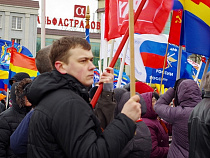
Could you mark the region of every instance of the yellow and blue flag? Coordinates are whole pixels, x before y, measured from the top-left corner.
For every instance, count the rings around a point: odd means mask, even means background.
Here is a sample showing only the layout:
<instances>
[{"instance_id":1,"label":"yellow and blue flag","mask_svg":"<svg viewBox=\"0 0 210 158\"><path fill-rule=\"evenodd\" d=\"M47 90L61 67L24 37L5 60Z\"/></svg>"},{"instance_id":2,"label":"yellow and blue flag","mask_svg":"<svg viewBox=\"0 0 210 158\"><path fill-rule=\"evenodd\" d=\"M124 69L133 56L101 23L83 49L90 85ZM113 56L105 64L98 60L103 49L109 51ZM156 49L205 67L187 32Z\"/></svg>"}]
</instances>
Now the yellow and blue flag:
<instances>
[{"instance_id":1,"label":"yellow and blue flag","mask_svg":"<svg viewBox=\"0 0 210 158\"><path fill-rule=\"evenodd\" d=\"M185 45L186 49L186 51L191 53L203 55L209 57L210 55L210 0L179 0L183 6L184 10L184 13L182 21L182 28L181 41L181 45Z\"/></svg>"},{"instance_id":2,"label":"yellow and blue flag","mask_svg":"<svg viewBox=\"0 0 210 158\"><path fill-rule=\"evenodd\" d=\"M25 47L20 45L20 44L5 40L1 39L0 40L0 91L3 90L7 90L7 86L9 82L9 76L13 76L14 74L9 75L9 71L11 55L12 52L16 52L20 54L23 54L29 57L33 57L33 56L29 50Z\"/></svg>"},{"instance_id":3,"label":"yellow and blue flag","mask_svg":"<svg viewBox=\"0 0 210 158\"><path fill-rule=\"evenodd\" d=\"M37 67L36 69L35 58L32 58L20 53L14 52L12 52L10 62L10 67L9 78L10 78L15 75L15 74L20 72L24 72L29 74L29 76L33 78L37 76L38 72Z\"/></svg>"}]
</instances>

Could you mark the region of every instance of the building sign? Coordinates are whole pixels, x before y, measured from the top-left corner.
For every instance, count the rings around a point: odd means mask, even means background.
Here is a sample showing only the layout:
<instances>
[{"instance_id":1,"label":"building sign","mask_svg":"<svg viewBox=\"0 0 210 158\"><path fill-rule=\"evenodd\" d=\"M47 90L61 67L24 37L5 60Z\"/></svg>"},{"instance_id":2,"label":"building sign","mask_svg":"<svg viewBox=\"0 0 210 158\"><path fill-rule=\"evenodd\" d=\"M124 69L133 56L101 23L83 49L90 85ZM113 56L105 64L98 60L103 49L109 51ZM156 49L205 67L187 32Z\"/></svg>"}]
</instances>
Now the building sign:
<instances>
[{"instance_id":1,"label":"building sign","mask_svg":"<svg viewBox=\"0 0 210 158\"><path fill-rule=\"evenodd\" d=\"M86 6L76 5L74 7L74 17L83 18L85 18L86 12Z\"/></svg>"},{"instance_id":2,"label":"building sign","mask_svg":"<svg viewBox=\"0 0 210 158\"><path fill-rule=\"evenodd\" d=\"M45 20L45 24L48 25L61 26L68 27L81 28L85 28L85 21L76 19L62 18L51 18L47 16ZM90 29L95 29L100 30L100 22L90 21ZM37 20L39 25L40 23L40 19L38 15Z\"/></svg>"}]
</instances>

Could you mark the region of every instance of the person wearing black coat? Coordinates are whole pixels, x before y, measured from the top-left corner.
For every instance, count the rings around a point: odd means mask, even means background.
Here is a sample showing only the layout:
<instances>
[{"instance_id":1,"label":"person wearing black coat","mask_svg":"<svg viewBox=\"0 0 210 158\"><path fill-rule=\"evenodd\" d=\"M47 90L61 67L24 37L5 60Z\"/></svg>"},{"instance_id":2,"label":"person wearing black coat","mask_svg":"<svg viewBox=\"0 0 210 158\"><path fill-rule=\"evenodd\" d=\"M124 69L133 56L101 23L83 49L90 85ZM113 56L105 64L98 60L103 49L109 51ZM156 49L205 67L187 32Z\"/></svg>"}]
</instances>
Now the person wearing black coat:
<instances>
[{"instance_id":1,"label":"person wearing black coat","mask_svg":"<svg viewBox=\"0 0 210 158\"><path fill-rule=\"evenodd\" d=\"M87 157L94 158L116 158L127 143L134 135L136 127L135 121L140 117L141 113L139 100L139 96L135 95L125 104L122 111L102 132L99 120L94 113L92 106L89 103L88 87L93 84L94 71L95 67L92 62L93 60L93 56L90 44L84 39L76 37L62 37L61 39L54 41L51 48L50 57L54 70L48 73L44 73L36 78L32 83L30 87L30 91L27 93L27 97L34 106L35 104L34 112L30 120L29 127L28 150L27 154L28 158L38 157L39 158L83 158Z\"/></svg>"},{"instance_id":2,"label":"person wearing black coat","mask_svg":"<svg viewBox=\"0 0 210 158\"><path fill-rule=\"evenodd\" d=\"M11 107L0 114L0 157L5 158L16 158L16 157L10 148L10 137L11 135L15 130L19 124L25 116L30 110L31 109L31 105L25 97L24 92L24 90L23 90L27 84L26 83L31 82L31 79L27 78L27 81L23 83L22 82L18 82L14 83L13 84L11 88L11 93L12 107Z\"/></svg>"},{"instance_id":3,"label":"person wearing black coat","mask_svg":"<svg viewBox=\"0 0 210 158\"><path fill-rule=\"evenodd\" d=\"M210 72L208 72L205 77L204 84L204 88L203 86L204 92L205 92L202 100L196 105L191 114L188 121L188 128L189 148L189 158L209 158L210 156Z\"/></svg>"}]
</instances>

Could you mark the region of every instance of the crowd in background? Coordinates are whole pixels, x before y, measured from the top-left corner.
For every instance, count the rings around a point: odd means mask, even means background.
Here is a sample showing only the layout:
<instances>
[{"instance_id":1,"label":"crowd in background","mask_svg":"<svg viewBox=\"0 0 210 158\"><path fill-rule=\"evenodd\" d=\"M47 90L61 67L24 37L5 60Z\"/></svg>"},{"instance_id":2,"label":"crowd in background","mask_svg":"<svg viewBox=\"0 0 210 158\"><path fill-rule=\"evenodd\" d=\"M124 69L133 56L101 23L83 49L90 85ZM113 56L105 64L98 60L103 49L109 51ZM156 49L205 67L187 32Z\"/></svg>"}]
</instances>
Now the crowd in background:
<instances>
[{"instance_id":1,"label":"crowd in background","mask_svg":"<svg viewBox=\"0 0 210 158\"><path fill-rule=\"evenodd\" d=\"M203 90L203 96L196 82L190 79L179 79L161 96L151 88L146 87L139 81L135 83L137 95L130 97L130 84L120 88L113 89L113 69L109 67L103 72L99 81L99 85L103 84L103 89L94 110L90 102L98 88L97 86L91 88L93 81L93 71L95 67L92 62L93 57L89 43L83 39L74 37L64 37L54 42L51 46L43 48L37 53L36 60L36 65L38 70L41 74L32 81L27 73L18 73L10 79L11 90L9 96L4 90L0 93L0 157L35 157L39 158L52 157L94 157L146 158L210 158L210 86L210 72L206 73ZM8 99L8 107L5 105ZM172 136L172 140L168 139Z\"/></svg>"}]
</instances>

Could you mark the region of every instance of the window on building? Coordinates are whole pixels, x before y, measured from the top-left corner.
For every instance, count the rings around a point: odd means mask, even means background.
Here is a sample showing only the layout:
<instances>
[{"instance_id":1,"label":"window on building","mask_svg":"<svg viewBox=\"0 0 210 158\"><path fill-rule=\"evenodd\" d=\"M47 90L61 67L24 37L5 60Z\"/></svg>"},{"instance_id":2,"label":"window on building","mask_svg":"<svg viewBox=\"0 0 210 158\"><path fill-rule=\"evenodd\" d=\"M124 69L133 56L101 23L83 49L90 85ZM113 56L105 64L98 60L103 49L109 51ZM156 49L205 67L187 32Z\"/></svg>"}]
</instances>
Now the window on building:
<instances>
[{"instance_id":1,"label":"window on building","mask_svg":"<svg viewBox=\"0 0 210 158\"><path fill-rule=\"evenodd\" d=\"M17 29L18 30L22 29L22 18L20 17L13 16L12 19L12 29Z\"/></svg>"},{"instance_id":2,"label":"window on building","mask_svg":"<svg viewBox=\"0 0 210 158\"><path fill-rule=\"evenodd\" d=\"M11 41L15 40L14 41L14 42L20 44L21 40L21 39L12 38Z\"/></svg>"}]
</instances>

